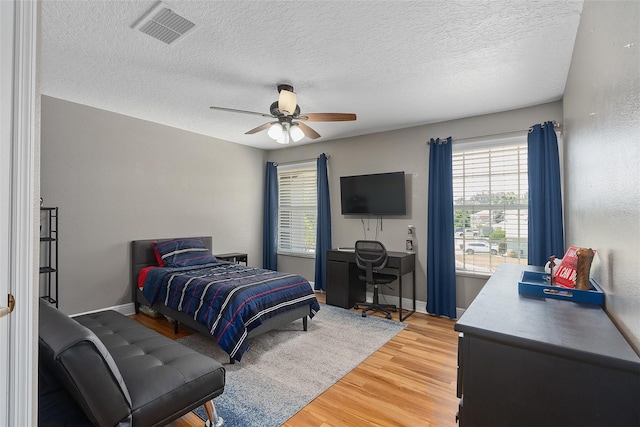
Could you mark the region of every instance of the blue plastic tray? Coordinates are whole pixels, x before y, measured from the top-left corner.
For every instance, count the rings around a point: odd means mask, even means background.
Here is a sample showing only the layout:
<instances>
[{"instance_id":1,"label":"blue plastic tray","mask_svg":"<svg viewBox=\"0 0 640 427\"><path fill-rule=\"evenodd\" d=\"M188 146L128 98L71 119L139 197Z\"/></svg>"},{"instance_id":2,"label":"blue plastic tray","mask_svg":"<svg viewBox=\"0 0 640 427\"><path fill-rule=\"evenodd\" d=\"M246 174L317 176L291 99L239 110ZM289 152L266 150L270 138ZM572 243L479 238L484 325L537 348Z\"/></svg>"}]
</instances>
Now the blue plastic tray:
<instances>
[{"instance_id":1,"label":"blue plastic tray","mask_svg":"<svg viewBox=\"0 0 640 427\"><path fill-rule=\"evenodd\" d=\"M520 294L532 295L541 297L559 299L567 301L572 301L580 303L586 303L602 305L604 301L604 294L601 288L597 285L595 281L590 280L591 289L587 290L582 290L567 288L560 286L552 286L550 283L550 274L541 272L529 271L524 271L518 285L518 290Z\"/></svg>"}]
</instances>

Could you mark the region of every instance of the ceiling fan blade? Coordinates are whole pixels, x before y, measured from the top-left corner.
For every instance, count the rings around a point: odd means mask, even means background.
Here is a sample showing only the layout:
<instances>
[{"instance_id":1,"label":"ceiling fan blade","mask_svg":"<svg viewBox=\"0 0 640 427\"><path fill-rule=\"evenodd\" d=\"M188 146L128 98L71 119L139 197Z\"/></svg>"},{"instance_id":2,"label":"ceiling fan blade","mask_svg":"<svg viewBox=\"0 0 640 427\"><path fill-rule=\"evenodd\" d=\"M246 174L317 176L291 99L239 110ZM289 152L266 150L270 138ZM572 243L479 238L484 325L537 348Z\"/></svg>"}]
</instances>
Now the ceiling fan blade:
<instances>
[{"instance_id":1,"label":"ceiling fan blade","mask_svg":"<svg viewBox=\"0 0 640 427\"><path fill-rule=\"evenodd\" d=\"M280 92L278 100L278 109L282 114L287 115L293 115L296 109L297 103L297 97L295 92L290 91L283 89Z\"/></svg>"},{"instance_id":2,"label":"ceiling fan blade","mask_svg":"<svg viewBox=\"0 0 640 427\"><path fill-rule=\"evenodd\" d=\"M279 122L270 122L261 125L246 132L244 133L247 134L254 134L258 132L262 131L269 128L271 125Z\"/></svg>"},{"instance_id":3,"label":"ceiling fan blade","mask_svg":"<svg viewBox=\"0 0 640 427\"><path fill-rule=\"evenodd\" d=\"M234 109L228 108L211 106L210 109L223 111L239 113L246 114L263 116L264 117L273 117L272 115L268 114L261 113L243 110Z\"/></svg>"},{"instance_id":4,"label":"ceiling fan blade","mask_svg":"<svg viewBox=\"0 0 640 427\"><path fill-rule=\"evenodd\" d=\"M310 138L311 139L316 139L320 137L320 134L319 134L313 129L304 123L300 122L297 122L297 124L304 133L306 137Z\"/></svg>"},{"instance_id":5,"label":"ceiling fan blade","mask_svg":"<svg viewBox=\"0 0 640 427\"><path fill-rule=\"evenodd\" d=\"M317 122L346 121L352 121L356 120L356 114L348 113L308 113L295 118L299 120L304 120L313 122Z\"/></svg>"}]
</instances>

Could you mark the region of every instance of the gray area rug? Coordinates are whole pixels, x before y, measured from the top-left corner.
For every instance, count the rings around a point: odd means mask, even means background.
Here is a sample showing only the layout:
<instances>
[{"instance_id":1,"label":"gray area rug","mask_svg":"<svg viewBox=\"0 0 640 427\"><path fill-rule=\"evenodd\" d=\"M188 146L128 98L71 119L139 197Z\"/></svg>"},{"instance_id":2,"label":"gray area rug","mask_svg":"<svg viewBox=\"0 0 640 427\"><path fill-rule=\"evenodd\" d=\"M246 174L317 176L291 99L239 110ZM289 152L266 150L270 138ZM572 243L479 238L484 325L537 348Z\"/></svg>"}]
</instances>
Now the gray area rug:
<instances>
[{"instance_id":1,"label":"gray area rug","mask_svg":"<svg viewBox=\"0 0 640 427\"><path fill-rule=\"evenodd\" d=\"M196 334L177 340L183 344L215 359L224 364L226 371L226 385L224 393L214 400L218 414L224 418L226 427L279 426L358 365L407 326L401 323L371 316L364 318L359 314L340 308L322 304L319 313L308 322L308 332L303 332L301 319L281 328L250 339L251 350L244 354L241 362L230 364L227 354L222 351L211 337ZM204 411L200 408L195 412L205 420Z\"/></svg>"}]
</instances>

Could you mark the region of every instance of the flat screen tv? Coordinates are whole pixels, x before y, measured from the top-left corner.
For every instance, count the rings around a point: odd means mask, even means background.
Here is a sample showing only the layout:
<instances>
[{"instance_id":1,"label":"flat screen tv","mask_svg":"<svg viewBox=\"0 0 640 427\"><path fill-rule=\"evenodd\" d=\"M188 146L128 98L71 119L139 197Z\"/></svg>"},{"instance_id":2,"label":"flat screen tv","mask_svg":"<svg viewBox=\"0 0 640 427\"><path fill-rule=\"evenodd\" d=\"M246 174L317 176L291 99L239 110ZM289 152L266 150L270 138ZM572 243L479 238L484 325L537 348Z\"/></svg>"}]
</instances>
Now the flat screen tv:
<instances>
[{"instance_id":1,"label":"flat screen tv","mask_svg":"<svg viewBox=\"0 0 640 427\"><path fill-rule=\"evenodd\" d=\"M341 201L341 210L343 215L406 215L405 190L405 176L404 172L385 173L340 177Z\"/></svg>"}]
</instances>

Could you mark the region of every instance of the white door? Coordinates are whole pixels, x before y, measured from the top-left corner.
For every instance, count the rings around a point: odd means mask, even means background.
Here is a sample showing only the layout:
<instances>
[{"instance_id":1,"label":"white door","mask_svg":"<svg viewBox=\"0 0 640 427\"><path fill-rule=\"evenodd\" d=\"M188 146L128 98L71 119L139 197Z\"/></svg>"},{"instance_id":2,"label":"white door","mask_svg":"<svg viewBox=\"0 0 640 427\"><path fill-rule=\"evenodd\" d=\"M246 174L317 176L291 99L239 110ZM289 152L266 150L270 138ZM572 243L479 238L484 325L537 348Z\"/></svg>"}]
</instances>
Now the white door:
<instances>
[{"instance_id":1,"label":"white door","mask_svg":"<svg viewBox=\"0 0 640 427\"><path fill-rule=\"evenodd\" d=\"M36 236L34 214L37 204L35 200L39 185L35 180L36 138L35 93L35 60L38 10L36 1L0 0L0 307L7 307L9 292L15 296L16 307L12 314L0 318L0 427L37 425L37 294L34 289L37 268L34 250Z\"/></svg>"}]
</instances>

